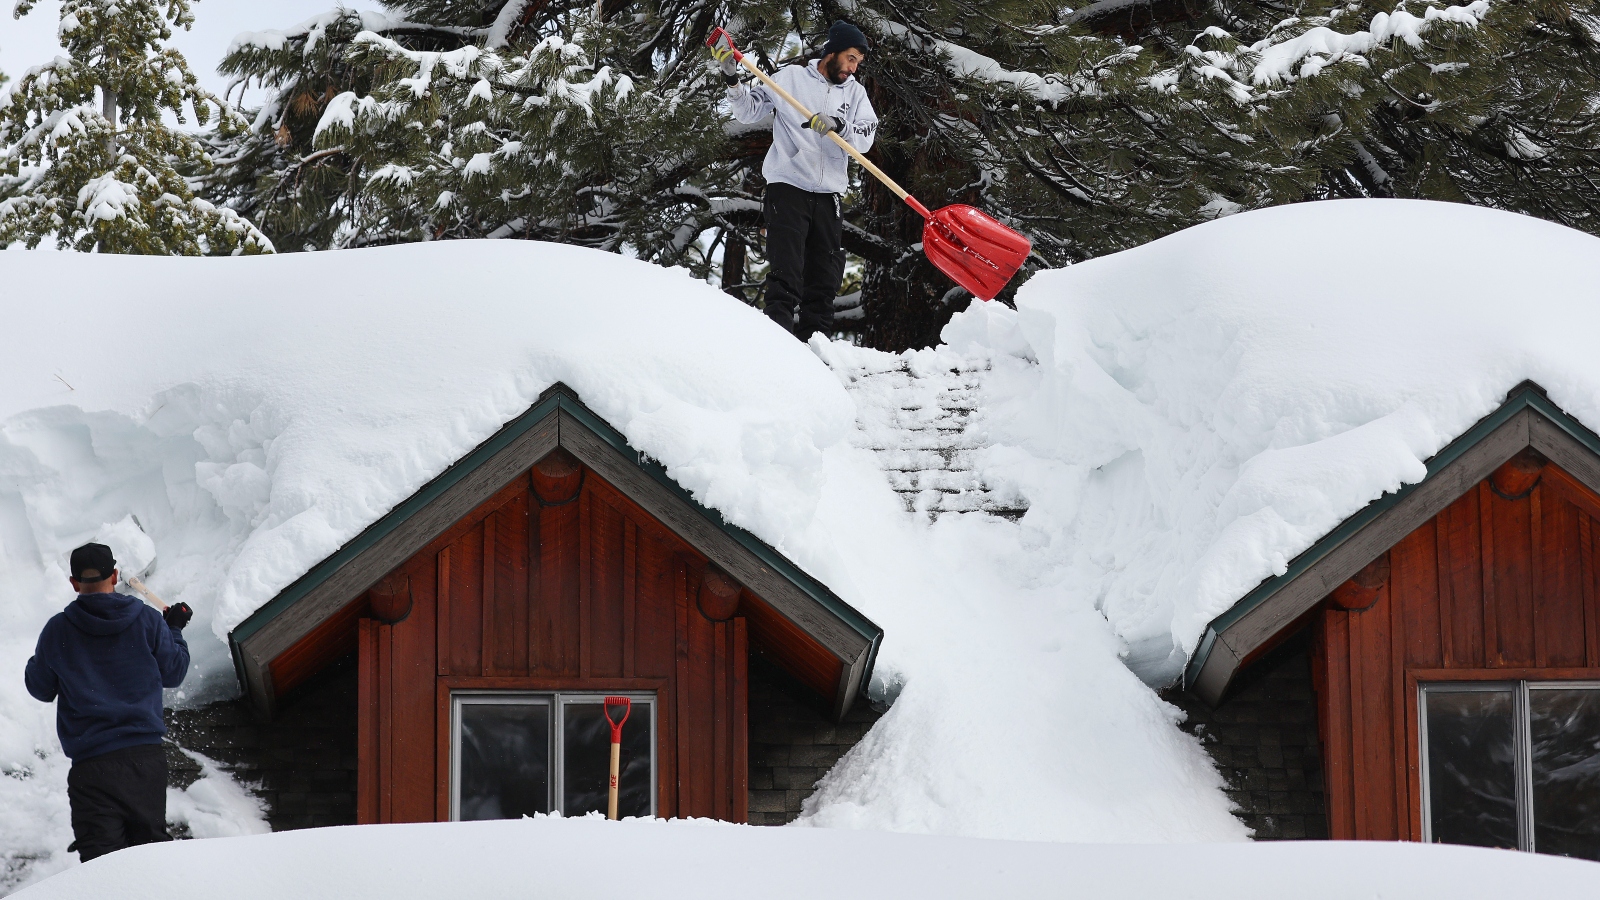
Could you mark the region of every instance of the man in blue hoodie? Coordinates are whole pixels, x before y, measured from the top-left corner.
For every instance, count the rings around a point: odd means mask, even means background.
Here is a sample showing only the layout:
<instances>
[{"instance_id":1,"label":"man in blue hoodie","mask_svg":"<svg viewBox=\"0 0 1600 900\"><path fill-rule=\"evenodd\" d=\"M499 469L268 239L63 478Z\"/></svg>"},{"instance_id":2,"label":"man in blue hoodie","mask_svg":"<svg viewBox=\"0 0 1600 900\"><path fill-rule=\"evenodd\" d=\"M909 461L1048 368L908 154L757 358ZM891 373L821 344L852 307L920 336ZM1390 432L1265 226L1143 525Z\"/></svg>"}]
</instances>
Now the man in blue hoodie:
<instances>
[{"instance_id":1,"label":"man in blue hoodie","mask_svg":"<svg viewBox=\"0 0 1600 900\"><path fill-rule=\"evenodd\" d=\"M162 689L180 686L189 666L189 652L181 631L192 615L187 604L177 603L160 613L135 598L113 592L119 575L110 547L92 542L72 551L70 580L79 597L47 622L24 674L28 693L43 702L57 701L57 731L64 751L73 762L67 781L75 848L84 862L124 847L172 839L165 828L166 766L162 743L165 732Z\"/></svg>"}]
</instances>

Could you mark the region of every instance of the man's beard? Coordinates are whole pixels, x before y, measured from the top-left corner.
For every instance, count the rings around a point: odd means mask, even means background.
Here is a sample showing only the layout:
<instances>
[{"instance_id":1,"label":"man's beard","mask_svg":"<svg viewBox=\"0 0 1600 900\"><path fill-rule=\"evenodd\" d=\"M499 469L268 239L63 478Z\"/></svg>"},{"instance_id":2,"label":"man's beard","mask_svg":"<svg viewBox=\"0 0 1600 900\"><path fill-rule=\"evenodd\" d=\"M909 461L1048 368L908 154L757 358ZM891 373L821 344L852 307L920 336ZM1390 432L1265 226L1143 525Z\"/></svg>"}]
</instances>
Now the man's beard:
<instances>
[{"instance_id":1,"label":"man's beard","mask_svg":"<svg viewBox=\"0 0 1600 900\"><path fill-rule=\"evenodd\" d=\"M836 57L822 61L821 69L822 73L832 84L838 85L842 85L849 76L848 74L841 74L839 66Z\"/></svg>"}]
</instances>

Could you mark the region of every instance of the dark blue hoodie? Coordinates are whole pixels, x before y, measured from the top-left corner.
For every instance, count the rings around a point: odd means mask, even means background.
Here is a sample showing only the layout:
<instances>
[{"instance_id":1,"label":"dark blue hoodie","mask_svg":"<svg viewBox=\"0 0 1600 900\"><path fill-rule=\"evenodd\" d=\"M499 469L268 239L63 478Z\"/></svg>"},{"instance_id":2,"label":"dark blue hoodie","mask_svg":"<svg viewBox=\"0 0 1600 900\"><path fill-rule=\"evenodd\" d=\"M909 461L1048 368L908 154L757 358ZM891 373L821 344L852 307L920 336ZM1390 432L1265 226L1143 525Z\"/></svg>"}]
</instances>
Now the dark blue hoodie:
<instances>
[{"instance_id":1,"label":"dark blue hoodie","mask_svg":"<svg viewBox=\"0 0 1600 900\"><path fill-rule=\"evenodd\" d=\"M180 630L168 626L159 612L135 598L115 593L82 594L63 611L50 619L41 633L34 657L27 662L25 680L29 694L46 703L58 699L57 730L64 752L75 762L131 746L160 743L165 732L162 689L180 685L188 669L190 656Z\"/></svg>"}]
</instances>

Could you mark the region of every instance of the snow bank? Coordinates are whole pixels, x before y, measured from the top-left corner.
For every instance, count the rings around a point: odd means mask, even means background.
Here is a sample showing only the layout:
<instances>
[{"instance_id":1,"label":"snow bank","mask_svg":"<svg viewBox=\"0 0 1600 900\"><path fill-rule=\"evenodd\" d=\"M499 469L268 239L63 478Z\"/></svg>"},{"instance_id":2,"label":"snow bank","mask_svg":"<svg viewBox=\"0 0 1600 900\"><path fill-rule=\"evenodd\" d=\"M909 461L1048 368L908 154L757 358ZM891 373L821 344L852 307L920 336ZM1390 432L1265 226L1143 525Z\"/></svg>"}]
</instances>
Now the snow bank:
<instances>
[{"instance_id":1,"label":"snow bank","mask_svg":"<svg viewBox=\"0 0 1600 900\"><path fill-rule=\"evenodd\" d=\"M1036 276L1018 294L1018 311L976 305L948 326L942 353L993 360L981 400L991 441L982 465L989 482L1008 485L1030 499L1023 540L1054 561L1061 590L1087 597L1131 646L1130 662L1153 684L1174 679L1207 623L1365 504L1425 475L1424 461L1501 403L1509 389L1528 378L1547 388L1553 402L1600 431L1600 362L1593 345L1600 328L1600 240L1536 219L1460 205L1407 201L1338 201L1295 205L1223 218L1131 251Z\"/></svg>"},{"instance_id":2,"label":"snow bank","mask_svg":"<svg viewBox=\"0 0 1600 900\"><path fill-rule=\"evenodd\" d=\"M1289 895L1306 900L1346 900L1357 897L1456 900L1466 897L1573 897L1591 895L1600 867L1587 861L1440 845L1331 842L1184 846L1075 845L719 825L699 822L537 818L502 822L351 827L134 848L109 855L16 895L19 900L74 900L112 896L129 900L279 900L283 897L403 900L605 896L645 896L667 900L862 898L1076 897L1112 900L1182 897L1198 900L1274 900Z\"/></svg>"},{"instance_id":3,"label":"snow bank","mask_svg":"<svg viewBox=\"0 0 1600 900\"><path fill-rule=\"evenodd\" d=\"M131 564L148 564L150 588L197 611L189 632L195 669L171 703L198 704L236 691L224 640L228 629L530 405L559 379L703 502L767 540L887 629L875 690L900 699L834 783L849 790L813 806L811 822L1007 837L1130 841L1242 838L1211 764L1167 708L1117 660L1121 645L1092 604L1059 598L1054 584L1029 582L1037 568L1013 525L975 518L931 532L907 516L871 454L854 446L856 405L816 355L753 310L684 274L594 251L525 242L449 242L251 259L161 259L42 253L0 255L0 278L8 288L7 333L18 336L0 364L0 664L18 673L44 620L70 600L64 560L71 547L101 535ZM0 851L13 886L69 865L64 773L49 706L31 700L16 677L0 679L0 771ZM214 795L209 833L251 829L248 809Z\"/></svg>"}]
</instances>

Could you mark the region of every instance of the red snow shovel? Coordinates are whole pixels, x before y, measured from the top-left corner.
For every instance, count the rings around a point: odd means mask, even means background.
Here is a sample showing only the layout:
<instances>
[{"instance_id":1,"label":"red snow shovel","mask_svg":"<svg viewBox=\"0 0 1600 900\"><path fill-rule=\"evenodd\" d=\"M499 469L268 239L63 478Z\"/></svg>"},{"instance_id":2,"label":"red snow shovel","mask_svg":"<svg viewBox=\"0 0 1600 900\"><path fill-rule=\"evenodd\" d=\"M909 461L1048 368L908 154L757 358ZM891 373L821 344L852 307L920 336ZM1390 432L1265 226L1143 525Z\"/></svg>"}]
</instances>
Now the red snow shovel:
<instances>
[{"instance_id":1,"label":"red snow shovel","mask_svg":"<svg viewBox=\"0 0 1600 900\"><path fill-rule=\"evenodd\" d=\"M925 219L923 246L928 260L963 288L985 301L992 300L1016 273L1031 251L1031 240L970 205L952 204L931 212L837 133L829 133L829 137ZM814 114L775 82L737 49L726 31L718 26L707 39L707 46L725 47L733 53L735 59L809 120Z\"/></svg>"},{"instance_id":2,"label":"red snow shovel","mask_svg":"<svg viewBox=\"0 0 1600 900\"><path fill-rule=\"evenodd\" d=\"M626 697L606 696L603 701L604 714L611 728L611 739L608 806L607 819L618 820L618 807L620 756L622 728L631 713L631 700ZM613 719L611 711L614 705L623 708L622 718L618 720Z\"/></svg>"}]
</instances>

